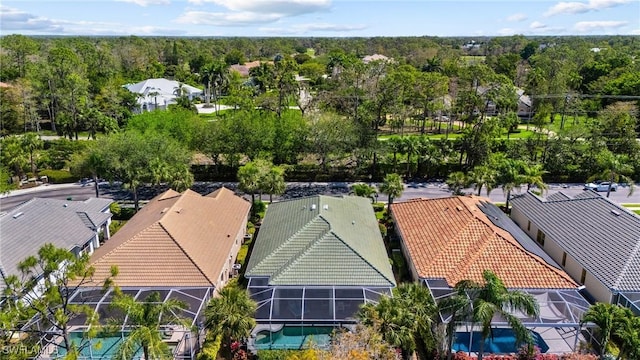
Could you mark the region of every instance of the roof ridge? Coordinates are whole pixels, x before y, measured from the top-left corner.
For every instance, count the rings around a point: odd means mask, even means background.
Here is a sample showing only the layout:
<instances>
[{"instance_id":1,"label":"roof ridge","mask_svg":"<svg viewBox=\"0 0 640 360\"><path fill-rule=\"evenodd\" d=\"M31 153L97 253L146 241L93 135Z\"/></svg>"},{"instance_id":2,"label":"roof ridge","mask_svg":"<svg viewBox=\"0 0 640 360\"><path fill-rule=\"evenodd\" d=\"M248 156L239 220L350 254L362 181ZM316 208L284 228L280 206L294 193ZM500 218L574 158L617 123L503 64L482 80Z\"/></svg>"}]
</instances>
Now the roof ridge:
<instances>
[{"instance_id":1,"label":"roof ridge","mask_svg":"<svg viewBox=\"0 0 640 360\"><path fill-rule=\"evenodd\" d=\"M280 251L283 248L288 244L302 232L307 230L309 226L315 222L319 218L323 220L323 222L330 226L326 220L320 216L319 212L318 215L315 216L308 222L302 227L283 242L277 248L272 251L259 262L252 267L252 269L258 268L264 263L268 260L276 256Z\"/></svg>"},{"instance_id":2,"label":"roof ridge","mask_svg":"<svg viewBox=\"0 0 640 360\"><path fill-rule=\"evenodd\" d=\"M635 258L640 256L640 240L638 241L637 241L635 246L626 260L617 278L613 284L616 288L618 288L621 281L631 267L631 264Z\"/></svg>"},{"instance_id":3,"label":"roof ridge","mask_svg":"<svg viewBox=\"0 0 640 360\"><path fill-rule=\"evenodd\" d=\"M276 272L272 277L271 281L275 280L284 273L294 264L307 252L316 245L318 244L319 240L325 237L328 233L323 233L315 238L314 240L309 241L309 243L296 253L297 254L292 255L288 261L280 267L279 271Z\"/></svg>"},{"instance_id":4,"label":"roof ridge","mask_svg":"<svg viewBox=\"0 0 640 360\"><path fill-rule=\"evenodd\" d=\"M216 282L211 279L194 260L190 254L186 251L180 243L171 233L161 222L162 221L157 221L158 225L166 232L173 241L182 251L196 268L211 284L211 285L215 285Z\"/></svg>"},{"instance_id":5,"label":"roof ridge","mask_svg":"<svg viewBox=\"0 0 640 360\"><path fill-rule=\"evenodd\" d=\"M360 258L368 265L373 269L385 279L389 282L392 286L395 280L396 279L389 279L383 274L381 272L377 267L372 264L364 257L339 236L332 230L330 230L330 233L337 239L341 242L349 249Z\"/></svg>"}]
</instances>

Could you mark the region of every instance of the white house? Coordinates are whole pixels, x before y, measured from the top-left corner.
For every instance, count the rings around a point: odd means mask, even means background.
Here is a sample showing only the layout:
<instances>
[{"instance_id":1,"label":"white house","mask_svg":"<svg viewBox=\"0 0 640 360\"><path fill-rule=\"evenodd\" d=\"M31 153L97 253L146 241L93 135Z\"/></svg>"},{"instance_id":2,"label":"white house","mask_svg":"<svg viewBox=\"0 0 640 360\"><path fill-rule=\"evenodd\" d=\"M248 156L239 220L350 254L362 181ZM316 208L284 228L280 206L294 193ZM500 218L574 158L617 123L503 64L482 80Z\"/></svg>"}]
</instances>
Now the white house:
<instances>
[{"instance_id":1,"label":"white house","mask_svg":"<svg viewBox=\"0 0 640 360\"><path fill-rule=\"evenodd\" d=\"M203 90L177 81L160 78L155 79L149 79L133 84L123 85L130 91L139 94L137 101L139 108L139 112L150 111L157 109L166 110L170 104L175 104L181 92L191 100L203 96Z\"/></svg>"}]
</instances>

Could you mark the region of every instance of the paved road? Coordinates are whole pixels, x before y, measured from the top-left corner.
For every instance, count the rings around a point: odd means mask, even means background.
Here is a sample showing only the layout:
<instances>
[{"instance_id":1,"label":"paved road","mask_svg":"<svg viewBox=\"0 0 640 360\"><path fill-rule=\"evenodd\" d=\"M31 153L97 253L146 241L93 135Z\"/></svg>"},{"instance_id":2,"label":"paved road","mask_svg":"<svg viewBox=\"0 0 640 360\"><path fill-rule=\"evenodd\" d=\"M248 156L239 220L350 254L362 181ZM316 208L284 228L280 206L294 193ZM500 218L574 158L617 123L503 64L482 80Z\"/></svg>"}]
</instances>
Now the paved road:
<instances>
[{"instance_id":1,"label":"paved road","mask_svg":"<svg viewBox=\"0 0 640 360\"><path fill-rule=\"evenodd\" d=\"M6 211L36 196L47 198L83 200L94 196L94 188L92 182L84 185L76 183L77 184L44 185L34 188L14 191L0 196L0 211ZM287 183L287 193L281 197L274 197L274 200L317 194L328 194L333 195L348 194L350 183L335 183L305 183ZM417 198L438 198L452 196L445 183L407 183L402 196L394 201L402 201ZM617 203L631 203L640 204L640 191L636 191L633 195L628 196L628 188L620 187L618 191L611 193L610 199ZM561 191L570 196L575 196L583 191L582 184L550 184L545 196ZM119 199L124 199L128 198L128 192L115 188L110 188L104 183L100 190L100 197ZM208 193L223 185L235 189L236 183L221 183L198 183L192 188L201 193ZM489 196L490 200L494 202L505 202L505 196L501 188L492 191ZM147 200L163 189L157 189L153 191L144 191L140 196L140 200ZM386 195L379 194L378 201L387 201ZM469 194L476 193L472 188L463 190ZM265 195L262 200L268 201L269 197ZM486 196L486 192L483 188L482 196ZM519 190L515 190L512 194L517 194ZM520 192L526 191L525 187Z\"/></svg>"}]
</instances>

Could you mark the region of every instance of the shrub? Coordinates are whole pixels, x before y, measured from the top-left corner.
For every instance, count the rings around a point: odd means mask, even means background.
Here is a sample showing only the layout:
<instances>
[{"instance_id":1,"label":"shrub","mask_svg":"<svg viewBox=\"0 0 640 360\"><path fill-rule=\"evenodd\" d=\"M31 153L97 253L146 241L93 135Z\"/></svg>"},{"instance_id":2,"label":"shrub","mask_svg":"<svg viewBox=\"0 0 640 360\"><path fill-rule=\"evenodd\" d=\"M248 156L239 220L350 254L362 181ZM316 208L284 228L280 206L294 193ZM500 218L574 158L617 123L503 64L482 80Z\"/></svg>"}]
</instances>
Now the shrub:
<instances>
[{"instance_id":1,"label":"shrub","mask_svg":"<svg viewBox=\"0 0 640 360\"><path fill-rule=\"evenodd\" d=\"M66 183L73 183L79 180L80 178L71 174L68 170L44 170L39 173L42 176L47 176L49 183L59 184Z\"/></svg>"},{"instance_id":2,"label":"shrub","mask_svg":"<svg viewBox=\"0 0 640 360\"><path fill-rule=\"evenodd\" d=\"M383 224L378 223L381 234L383 238L386 238L387 234L387 227Z\"/></svg>"},{"instance_id":3,"label":"shrub","mask_svg":"<svg viewBox=\"0 0 640 360\"><path fill-rule=\"evenodd\" d=\"M197 360L216 360L221 344L221 335L214 338L208 336L204 343L203 348L197 356Z\"/></svg>"},{"instance_id":4,"label":"shrub","mask_svg":"<svg viewBox=\"0 0 640 360\"><path fill-rule=\"evenodd\" d=\"M284 360L290 357L297 352L293 350L258 350L257 355L258 360Z\"/></svg>"},{"instance_id":5,"label":"shrub","mask_svg":"<svg viewBox=\"0 0 640 360\"><path fill-rule=\"evenodd\" d=\"M382 212L384 210L385 204L383 203L374 203L373 206L374 212Z\"/></svg>"},{"instance_id":6,"label":"shrub","mask_svg":"<svg viewBox=\"0 0 640 360\"><path fill-rule=\"evenodd\" d=\"M111 213L115 216L119 216L121 213L121 209L120 205L116 202L114 202L110 204L109 208Z\"/></svg>"}]
</instances>

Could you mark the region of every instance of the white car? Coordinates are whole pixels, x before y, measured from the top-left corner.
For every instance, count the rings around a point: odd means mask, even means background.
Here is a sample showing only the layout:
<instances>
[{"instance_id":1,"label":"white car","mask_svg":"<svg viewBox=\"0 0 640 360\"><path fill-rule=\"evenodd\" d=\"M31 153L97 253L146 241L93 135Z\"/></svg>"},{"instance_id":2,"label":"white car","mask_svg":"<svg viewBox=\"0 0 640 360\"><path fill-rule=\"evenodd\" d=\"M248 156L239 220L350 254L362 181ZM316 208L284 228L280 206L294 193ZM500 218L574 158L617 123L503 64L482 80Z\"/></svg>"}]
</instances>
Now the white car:
<instances>
[{"instance_id":1,"label":"white car","mask_svg":"<svg viewBox=\"0 0 640 360\"><path fill-rule=\"evenodd\" d=\"M585 190L590 190L588 189L598 192L606 192L608 191L610 182L600 182L598 183L589 183L585 184L584 189ZM611 184L611 191L613 192L617 191L618 186L619 185L615 182Z\"/></svg>"}]
</instances>

